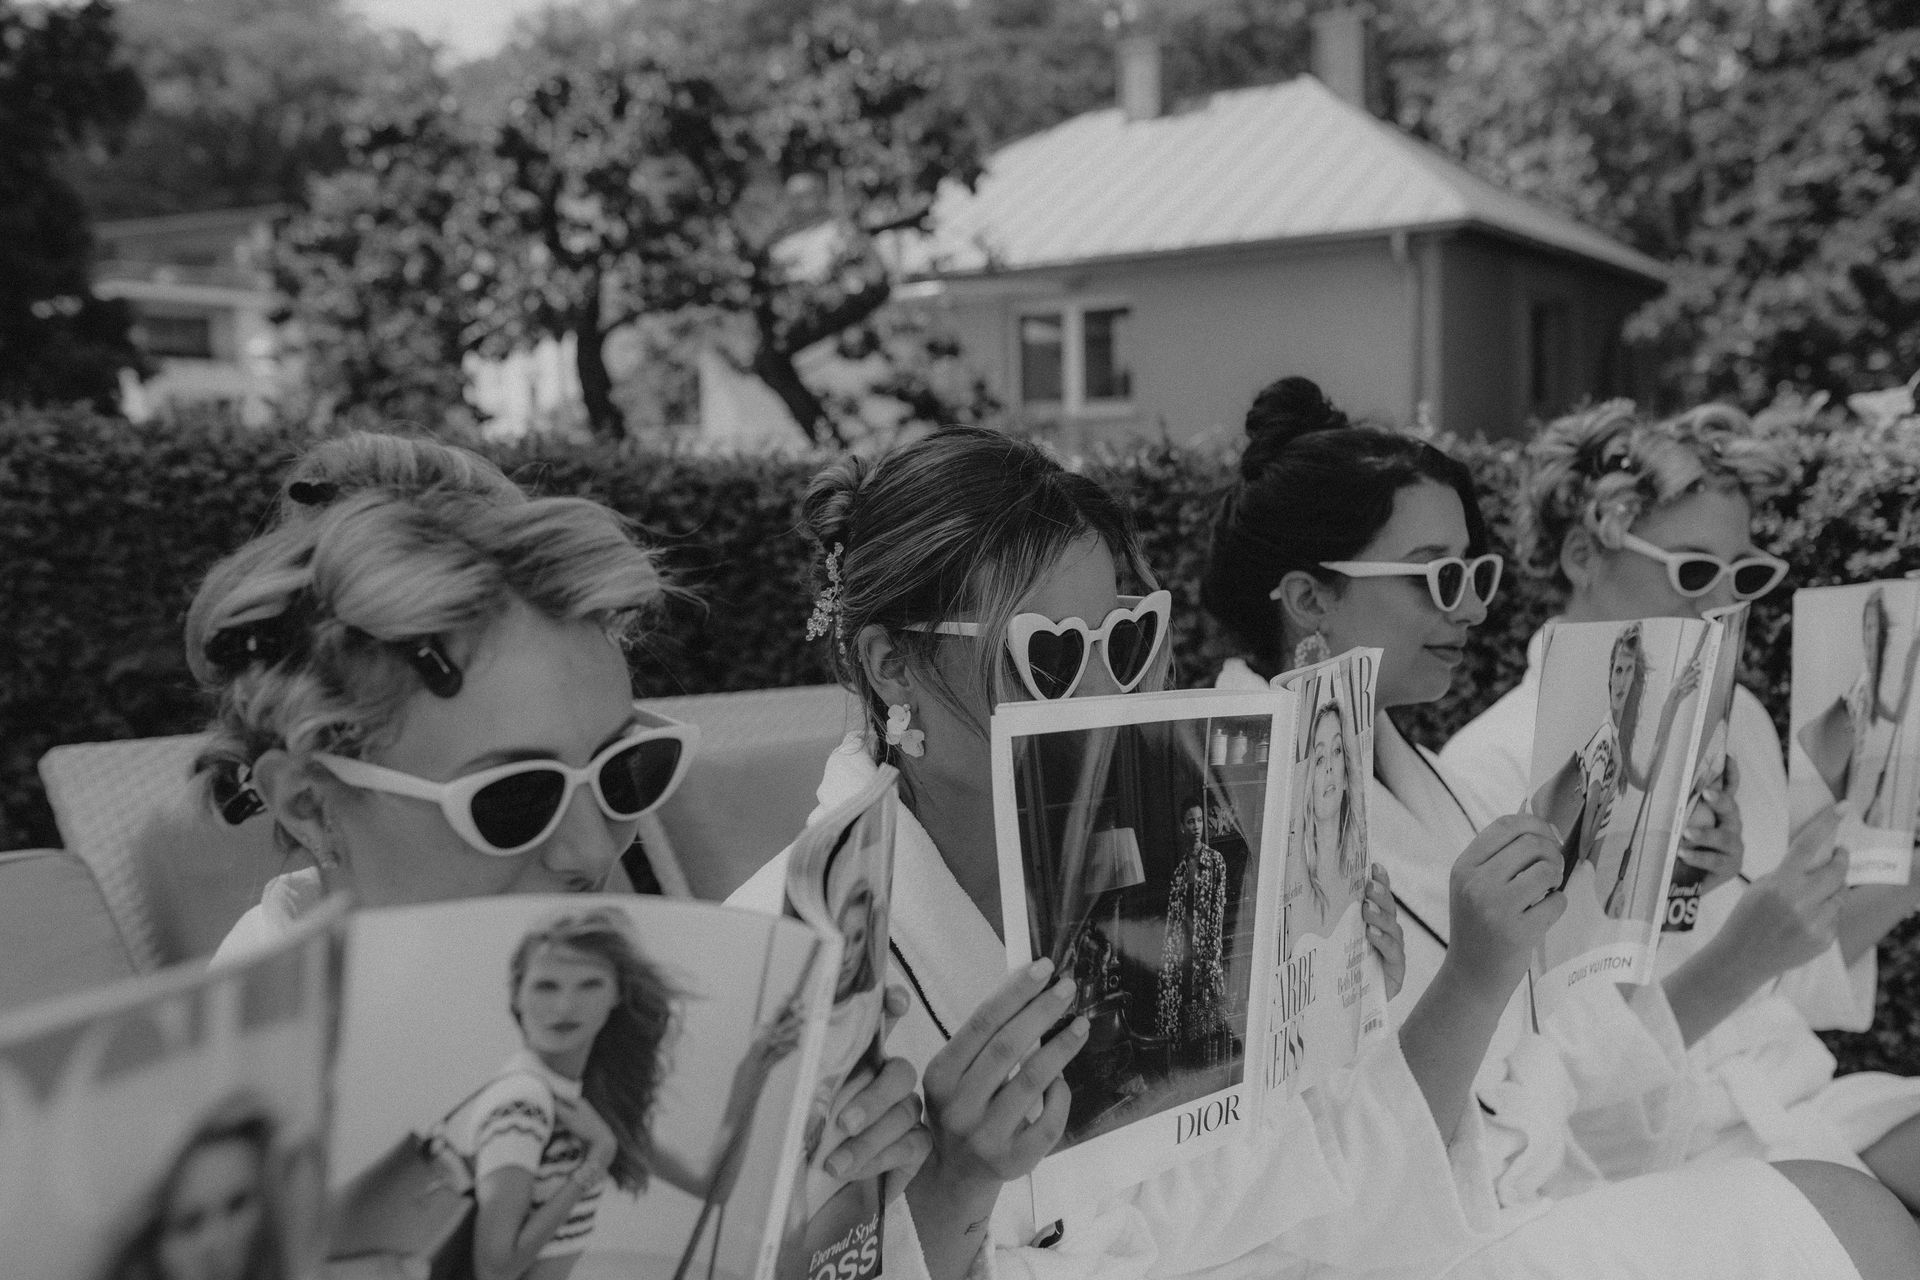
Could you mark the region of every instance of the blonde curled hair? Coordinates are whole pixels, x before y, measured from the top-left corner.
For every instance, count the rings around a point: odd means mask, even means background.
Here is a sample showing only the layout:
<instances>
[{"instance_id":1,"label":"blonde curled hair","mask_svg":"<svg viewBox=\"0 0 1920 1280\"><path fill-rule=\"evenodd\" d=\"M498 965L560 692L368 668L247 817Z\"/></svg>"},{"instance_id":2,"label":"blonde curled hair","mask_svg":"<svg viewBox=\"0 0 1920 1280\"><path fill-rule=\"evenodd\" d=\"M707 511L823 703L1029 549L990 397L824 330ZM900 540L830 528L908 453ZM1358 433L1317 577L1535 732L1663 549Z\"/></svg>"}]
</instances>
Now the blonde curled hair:
<instances>
[{"instance_id":1,"label":"blonde curled hair","mask_svg":"<svg viewBox=\"0 0 1920 1280\"><path fill-rule=\"evenodd\" d=\"M554 622L592 621L619 645L631 638L644 612L660 603L669 589L649 552L637 545L620 515L581 498L530 498L491 463L473 454L427 441L364 434L322 444L294 466L275 525L212 568L190 606L185 635L189 666L216 705L209 742L195 766L230 822L259 811L246 783L252 764L269 749L362 755L387 739L401 705L423 686L449 697L461 678L438 645L447 633L489 622L519 601Z\"/></svg>"},{"instance_id":2,"label":"blonde curled hair","mask_svg":"<svg viewBox=\"0 0 1920 1280\"><path fill-rule=\"evenodd\" d=\"M1529 570L1569 587L1559 562L1566 536L1576 528L1585 529L1605 547L1617 550L1625 533L1646 513L1703 491L1732 492L1757 502L1783 488L1790 478L1790 461L1776 444L1759 436L1745 413L1724 404L1707 404L1665 420L1650 419L1629 400L1617 399L1555 419L1527 447L1518 524L1519 555Z\"/></svg>"}]
</instances>

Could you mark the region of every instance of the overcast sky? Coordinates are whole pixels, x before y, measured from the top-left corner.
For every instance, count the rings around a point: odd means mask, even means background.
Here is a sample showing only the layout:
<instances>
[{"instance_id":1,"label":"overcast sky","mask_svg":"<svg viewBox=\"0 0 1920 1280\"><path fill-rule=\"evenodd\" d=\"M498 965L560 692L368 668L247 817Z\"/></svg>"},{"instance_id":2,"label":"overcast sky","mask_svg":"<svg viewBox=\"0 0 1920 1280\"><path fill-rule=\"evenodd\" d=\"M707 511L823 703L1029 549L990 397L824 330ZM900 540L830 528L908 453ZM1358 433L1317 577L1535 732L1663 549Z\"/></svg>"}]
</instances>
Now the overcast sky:
<instances>
[{"instance_id":1,"label":"overcast sky","mask_svg":"<svg viewBox=\"0 0 1920 1280\"><path fill-rule=\"evenodd\" d=\"M427 38L446 45L458 61L494 52L503 44L515 18L541 9L546 0L350 0L351 4L377 25L410 28Z\"/></svg>"}]
</instances>

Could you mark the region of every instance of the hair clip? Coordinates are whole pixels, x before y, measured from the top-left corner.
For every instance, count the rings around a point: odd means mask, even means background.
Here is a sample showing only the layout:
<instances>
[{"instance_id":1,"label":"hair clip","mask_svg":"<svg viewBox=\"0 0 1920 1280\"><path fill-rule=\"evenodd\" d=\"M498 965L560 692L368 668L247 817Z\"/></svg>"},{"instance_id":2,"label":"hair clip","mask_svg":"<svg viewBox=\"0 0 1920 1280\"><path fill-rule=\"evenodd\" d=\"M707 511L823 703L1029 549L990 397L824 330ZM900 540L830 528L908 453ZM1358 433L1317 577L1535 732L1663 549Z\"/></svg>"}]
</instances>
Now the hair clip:
<instances>
[{"instance_id":1,"label":"hair clip","mask_svg":"<svg viewBox=\"0 0 1920 1280\"><path fill-rule=\"evenodd\" d=\"M805 630L805 639L812 641L833 632L837 640L841 639L841 592L840 563L844 550L844 543L836 543L823 562L823 570L828 583L816 596Z\"/></svg>"},{"instance_id":2,"label":"hair clip","mask_svg":"<svg viewBox=\"0 0 1920 1280\"><path fill-rule=\"evenodd\" d=\"M332 502L338 495L338 485L329 481L313 481L301 480L292 482L287 489L287 496L294 502L308 506L323 506Z\"/></svg>"},{"instance_id":3,"label":"hair clip","mask_svg":"<svg viewBox=\"0 0 1920 1280\"><path fill-rule=\"evenodd\" d=\"M252 784L250 768L246 765L229 762L215 769L211 779L212 796L218 813L229 825L238 825L265 810L264 801Z\"/></svg>"},{"instance_id":4,"label":"hair clip","mask_svg":"<svg viewBox=\"0 0 1920 1280\"><path fill-rule=\"evenodd\" d=\"M448 658L436 637L428 636L417 640L396 642L403 656L420 676L428 691L443 699L450 699L459 693L463 684L463 674Z\"/></svg>"},{"instance_id":5,"label":"hair clip","mask_svg":"<svg viewBox=\"0 0 1920 1280\"><path fill-rule=\"evenodd\" d=\"M236 674L256 664L270 666L286 656L293 646L288 613L284 612L274 616L236 624L223 628L208 639L203 650L206 660L217 669L229 674Z\"/></svg>"}]
</instances>

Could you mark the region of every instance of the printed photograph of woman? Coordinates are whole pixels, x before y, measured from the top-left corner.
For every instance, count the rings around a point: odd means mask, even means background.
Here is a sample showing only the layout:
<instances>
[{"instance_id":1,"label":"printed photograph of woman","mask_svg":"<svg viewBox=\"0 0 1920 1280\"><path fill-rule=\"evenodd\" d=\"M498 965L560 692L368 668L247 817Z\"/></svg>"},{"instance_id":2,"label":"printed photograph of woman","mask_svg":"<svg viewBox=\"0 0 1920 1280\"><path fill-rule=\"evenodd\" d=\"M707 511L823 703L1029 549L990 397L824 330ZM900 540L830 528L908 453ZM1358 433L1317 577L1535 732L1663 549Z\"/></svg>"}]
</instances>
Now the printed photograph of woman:
<instances>
[{"instance_id":1,"label":"printed photograph of woman","mask_svg":"<svg viewBox=\"0 0 1920 1280\"><path fill-rule=\"evenodd\" d=\"M1349 715L1331 682L1316 685L1310 694L1319 701L1303 719L1304 732L1296 767L1304 791L1287 889L1283 947L1302 934L1330 936L1349 906L1364 894L1368 863L1364 826L1359 810L1362 792L1353 771Z\"/></svg>"},{"instance_id":2,"label":"printed photograph of woman","mask_svg":"<svg viewBox=\"0 0 1920 1280\"><path fill-rule=\"evenodd\" d=\"M655 1140L652 1123L681 995L643 954L625 918L609 908L563 913L529 931L517 945L510 964L509 1007L524 1043L492 1081L443 1119L434 1135L470 1164L475 1185L474 1255L479 1274L531 1280L565 1280L587 1246L607 1183L635 1195L655 1176L704 1201L724 1203L738 1174L742 1135L750 1128L768 1071L797 1047L799 1021L789 1010L763 1024L738 1072L711 1148L699 1153L678 1152Z\"/></svg>"},{"instance_id":3,"label":"printed photograph of woman","mask_svg":"<svg viewBox=\"0 0 1920 1280\"><path fill-rule=\"evenodd\" d=\"M1214 1066L1230 1052L1224 960L1227 887L1227 867L1222 854L1208 843L1207 809L1203 797L1195 797L1185 806L1182 826L1189 843L1169 886L1161 966L1158 981L1158 1031L1191 1066Z\"/></svg>"},{"instance_id":4,"label":"printed photograph of woman","mask_svg":"<svg viewBox=\"0 0 1920 1280\"><path fill-rule=\"evenodd\" d=\"M282 1280L289 1276L273 1190L275 1125L263 1105L251 1098L237 1098L208 1116L187 1140L158 1184L146 1220L105 1275L105 1280Z\"/></svg>"}]
</instances>

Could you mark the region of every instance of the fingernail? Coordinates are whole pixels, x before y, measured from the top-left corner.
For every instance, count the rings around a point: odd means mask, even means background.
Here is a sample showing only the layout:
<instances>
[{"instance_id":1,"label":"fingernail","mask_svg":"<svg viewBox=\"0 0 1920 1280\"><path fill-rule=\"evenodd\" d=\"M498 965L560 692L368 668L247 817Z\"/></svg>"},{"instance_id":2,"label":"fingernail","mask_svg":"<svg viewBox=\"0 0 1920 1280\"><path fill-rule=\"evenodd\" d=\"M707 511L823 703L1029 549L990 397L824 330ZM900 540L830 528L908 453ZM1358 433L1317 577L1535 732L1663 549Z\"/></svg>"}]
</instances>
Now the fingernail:
<instances>
[{"instance_id":1,"label":"fingernail","mask_svg":"<svg viewBox=\"0 0 1920 1280\"><path fill-rule=\"evenodd\" d=\"M1054 998L1071 998L1075 989L1074 981L1069 977L1063 977L1054 984L1049 993Z\"/></svg>"},{"instance_id":2,"label":"fingernail","mask_svg":"<svg viewBox=\"0 0 1920 1280\"><path fill-rule=\"evenodd\" d=\"M844 1152L836 1152L826 1160L824 1167L827 1173L835 1177L840 1177L845 1173L850 1163L850 1157Z\"/></svg>"},{"instance_id":3,"label":"fingernail","mask_svg":"<svg viewBox=\"0 0 1920 1280\"><path fill-rule=\"evenodd\" d=\"M1053 963L1049 957L1041 957L1030 964L1027 969L1027 977L1036 980L1044 979L1053 969Z\"/></svg>"},{"instance_id":4,"label":"fingernail","mask_svg":"<svg viewBox=\"0 0 1920 1280\"><path fill-rule=\"evenodd\" d=\"M863 1109L857 1105L849 1105L841 1114L840 1120L842 1129L849 1133L856 1132L865 1126L866 1117Z\"/></svg>"},{"instance_id":5,"label":"fingernail","mask_svg":"<svg viewBox=\"0 0 1920 1280\"><path fill-rule=\"evenodd\" d=\"M1083 1037L1088 1034L1090 1024L1088 1019L1083 1016L1077 1016L1069 1026L1069 1033L1075 1037Z\"/></svg>"}]
</instances>

